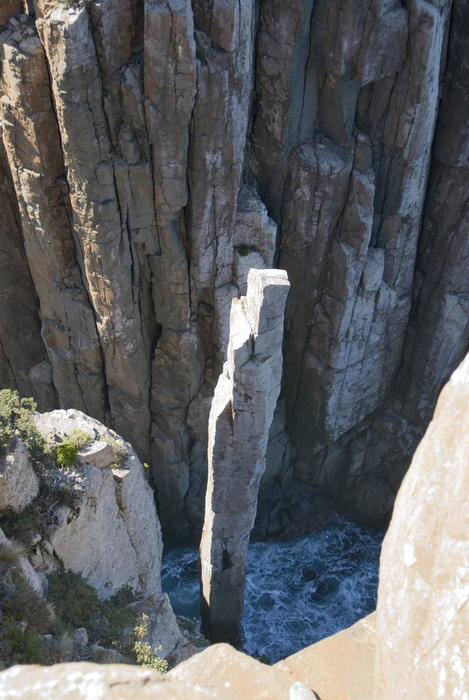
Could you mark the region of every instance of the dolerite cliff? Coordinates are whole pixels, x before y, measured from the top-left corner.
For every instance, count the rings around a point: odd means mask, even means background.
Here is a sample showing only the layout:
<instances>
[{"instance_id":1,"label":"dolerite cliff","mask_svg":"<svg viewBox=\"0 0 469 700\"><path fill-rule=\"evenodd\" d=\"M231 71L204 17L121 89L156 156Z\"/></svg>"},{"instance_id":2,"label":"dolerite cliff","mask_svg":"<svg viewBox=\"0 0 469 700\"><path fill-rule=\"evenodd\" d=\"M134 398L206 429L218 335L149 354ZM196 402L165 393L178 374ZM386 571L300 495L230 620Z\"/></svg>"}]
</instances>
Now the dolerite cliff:
<instances>
[{"instance_id":1,"label":"dolerite cliff","mask_svg":"<svg viewBox=\"0 0 469 700\"><path fill-rule=\"evenodd\" d=\"M304 525L333 504L358 518L378 522L387 516L413 451L429 420L441 386L464 355L469 343L469 169L469 102L469 2L465 0L355 0L347 3L331 0L49 0L9 0L1 8L0 296L0 385L37 397L41 411L64 406L81 410L113 427L133 444L141 459L150 462L164 531L180 540L200 532L206 481L207 423L212 395L225 358L230 300L245 293L246 272L252 267L286 269L291 285L285 320L283 389L270 434L266 471L260 491L257 534L266 535L296 530L295 513Z\"/></svg>"},{"instance_id":2,"label":"dolerite cliff","mask_svg":"<svg viewBox=\"0 0 469 700\"><path fill-rule=\"evenodd\" d=\"M88 699L147 698L189 700L208 697L227 700L364 700L467 698L469 669L467 643L469 627L469 511L467 507L469 448L469 354L455 372L442 392L432 421L416 452L398 494L391 522L383 544L381 559L377 610L351 627L306 648L270 667L224 644L214 644L179 664L165 676L151 670L122 665L64 664L49 667L17 666L0 673L0 696L6 700L26 700L44 698Z\"/></svg>"}]
</instances>

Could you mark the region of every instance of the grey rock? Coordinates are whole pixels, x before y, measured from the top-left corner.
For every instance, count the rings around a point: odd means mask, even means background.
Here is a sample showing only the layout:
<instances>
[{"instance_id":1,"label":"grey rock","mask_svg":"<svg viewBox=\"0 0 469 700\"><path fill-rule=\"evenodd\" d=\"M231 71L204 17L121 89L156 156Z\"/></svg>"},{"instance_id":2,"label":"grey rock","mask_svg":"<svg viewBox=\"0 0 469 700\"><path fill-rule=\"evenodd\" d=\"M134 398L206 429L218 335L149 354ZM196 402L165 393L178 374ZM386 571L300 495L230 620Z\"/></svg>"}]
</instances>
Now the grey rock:
<instances>
[{"instance_id":1,"label":"grey rock","mask_svg":"<svg viewBox=\"0 0 469 700\"><path fill-rule=\"evenodd\" d=\"M28 447L18 438L13 438L12 443L3 448L0 454L0 513L4 514L9 511L20 512L26 508L37 496L39 492L39 480L31 464L31 458Z\"/></svg>"},{"instance_id":2,"label":"grey rock","mask_svg":"<svg viewBox=\"0 0 469 700\"><path fill-rule=\"evenodd\" d=\"M209 418L208 478L204 525L200 548L201 562L202 621L204 633L214 641L222 639L239 640L240 624L243 605L245 564L250 533L255 521L259 483L264 470L267 441L280 388L282 364L281 354L284 307L289 288L287 274L281 270L253 270L249 272L247 295L233 301L230 319L230 338L224 371L217 384Z\"/></svg>"},{"instance_id":3,"label":"grey rock","mask_svg":"<svg viewBox=\"0 0 469 700\"><path fill-rule=\"evenodd\" d=\"M82 658L86 655L89 641L88 636L87 630L83 627L76 629L73 634L73 654L74 658Z\"/></svg>"},{"instance_id":4,"label":"grey rock","mask_svg":"<svg viewBox=\"0 0 469 700\"><path fill-rule=\"evenodd\" d=\"M66 440L73 430L80 430L90 435L93 441L76 467L65 471L59 469L55 476L58 486L73 494L74 505L55 505L52 518L39 546L64 568L80 574L104 598L108 598L126 585L145 597L161 594L160 570L162 549L161 530L151 491L145 479L143 466L130 446L126 445L128 456L124 469L115 475L109 465L113 455L105 441L111 439L124 445L118 435L110 431L97 421L76 410L60 410L36 415L35 422L38 430L48 442ZM97 464L92 460L95 453Z\"/></svg>"},{"instance_id":5,"label":"grey rock","mask_svg":"<svg viewBox=\"0 0 469 700\"><path fill-rule=\"evenodd\" d=\"M382 546L377 612L376 667L377 684L375 698L392 698L404 690L404 696L428 695L462 697L468 686L468 668L465 662L464 640L467 634L469 619L467 604L469 587L469 549L466 535L469 519L465 494L468 486L469 420L467 409L469 398L469 355L452 375L439 397L434 416L415 454L398 494L391 523Z\"/></svg>"}]
</instances>

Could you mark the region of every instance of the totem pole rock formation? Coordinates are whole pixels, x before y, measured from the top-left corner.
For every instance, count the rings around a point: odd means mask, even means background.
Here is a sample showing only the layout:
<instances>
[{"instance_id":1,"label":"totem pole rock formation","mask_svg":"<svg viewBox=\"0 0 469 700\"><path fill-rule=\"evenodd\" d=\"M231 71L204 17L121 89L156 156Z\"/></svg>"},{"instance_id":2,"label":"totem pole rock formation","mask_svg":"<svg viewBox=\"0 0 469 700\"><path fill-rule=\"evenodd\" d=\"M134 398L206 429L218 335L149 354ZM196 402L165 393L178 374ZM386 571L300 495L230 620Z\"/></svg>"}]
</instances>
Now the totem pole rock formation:
<instances>
[{"instance_id":1,"label":"totem pole rock formation","mask_svg":"<svg viewBox=\"0 0 469 700\"><path fill-rule=\"evenodd\" d=\"M205 508L205 517L201 543L202 583L202 616L204 631L212 640L239 641L244 591L245 563L250 534L255 521L259 483L265 468L265 457L269 432L281 386L284 307L290 286L285 270L249 270L247 296L232 300L230 320L230 336L226 361L216 387L209 418L208 443L208 479Z\"/></svg>"}]
</instances>

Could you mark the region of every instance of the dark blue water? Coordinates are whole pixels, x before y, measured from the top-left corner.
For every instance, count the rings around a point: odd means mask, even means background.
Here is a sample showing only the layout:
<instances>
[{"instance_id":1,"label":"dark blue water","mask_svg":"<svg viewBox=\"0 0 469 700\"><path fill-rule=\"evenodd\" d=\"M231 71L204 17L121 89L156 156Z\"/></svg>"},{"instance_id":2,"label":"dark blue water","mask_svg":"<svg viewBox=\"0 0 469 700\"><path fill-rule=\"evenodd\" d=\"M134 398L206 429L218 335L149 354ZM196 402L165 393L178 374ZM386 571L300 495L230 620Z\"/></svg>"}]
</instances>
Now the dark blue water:
<instances>
[{"instance_id":1,"label":"dark blue water","mask_svg":"<svg viewBox=\"0 0 469 700\"><path fill-rule=\"evenodd\" d=\"M383 534L360 526L343 518L337 518L331 525L322 531L288 542L251 543L248 554L244 611L242 622L244 637L243 651L258 658L264 655L273 663L321 639L349 626L362 617L373 611L376 605L379 557ZM169 595L176 614L193 618L199 616L198 549L178 549L167 552L163 558L162 576L163 588Z\"/></svg>"}]
</instances>

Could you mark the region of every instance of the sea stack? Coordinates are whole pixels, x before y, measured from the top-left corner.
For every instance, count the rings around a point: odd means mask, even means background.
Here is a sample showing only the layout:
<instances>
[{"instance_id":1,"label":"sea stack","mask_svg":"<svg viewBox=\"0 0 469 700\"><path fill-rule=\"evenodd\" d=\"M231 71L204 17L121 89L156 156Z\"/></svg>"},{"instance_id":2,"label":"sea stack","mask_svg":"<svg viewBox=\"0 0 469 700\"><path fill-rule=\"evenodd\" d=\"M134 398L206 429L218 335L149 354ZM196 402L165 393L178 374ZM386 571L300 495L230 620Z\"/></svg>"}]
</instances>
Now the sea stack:
<instances>
[{"instance_id":1,"label":"sea stack","mask_svg":"<svg viewBox=\"0 0 469 700\"><path fill-rule=\"evenodd\" d=\"M240 640L240 623L243 606L246 555L251 531L255 520L259 485L265 466L265 456L269 431L281 386L284 309L289 289L288 275L284 270L261 270L251 269L248 276L247 296L232 300L230 320L230 335L226 362L217 384L210 412L208 434L208 479L205 507L205 516L201 544L201 566L202 620L204 632L212 641L230 641L235 643Z\"/></svg>"}]
</instances>

